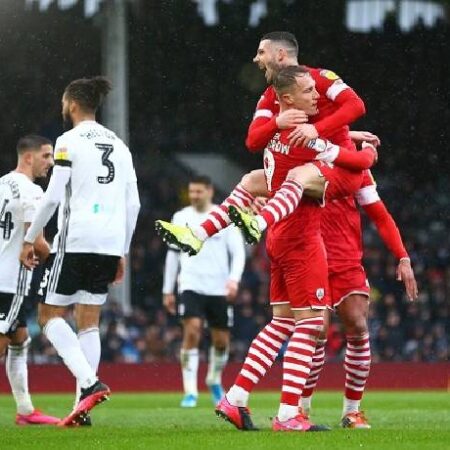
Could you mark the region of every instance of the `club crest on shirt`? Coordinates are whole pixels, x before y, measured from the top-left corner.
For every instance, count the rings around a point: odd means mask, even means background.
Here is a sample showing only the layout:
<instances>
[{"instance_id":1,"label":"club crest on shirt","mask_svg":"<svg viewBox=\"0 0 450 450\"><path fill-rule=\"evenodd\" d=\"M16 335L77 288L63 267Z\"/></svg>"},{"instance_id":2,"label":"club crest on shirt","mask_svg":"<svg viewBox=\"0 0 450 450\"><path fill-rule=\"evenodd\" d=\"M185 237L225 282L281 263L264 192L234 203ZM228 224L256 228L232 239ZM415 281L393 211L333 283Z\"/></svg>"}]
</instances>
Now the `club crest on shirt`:
<instances>
[{"instance_id":1,"label":"club crest on shirt","mask_svg":"<svg viewBox=\"0 0 450 450\"><path fill-rule=\"evenodd\" d=\"M320 73L320 75L332 81L340 79L340 78L335 72L328 70L321 70Z\"/></svg>"},{"instance_id":2,"label":"club crest on shirt","mask_svg":"<svg viewBox=\"0 0 450 450\"><path fill-rule=\"evenodd\" d=\"M316 296L320 302L323 298L324 298L325 294L324 288L318 288L316 291Z\"/></svg>"}]
</instances>

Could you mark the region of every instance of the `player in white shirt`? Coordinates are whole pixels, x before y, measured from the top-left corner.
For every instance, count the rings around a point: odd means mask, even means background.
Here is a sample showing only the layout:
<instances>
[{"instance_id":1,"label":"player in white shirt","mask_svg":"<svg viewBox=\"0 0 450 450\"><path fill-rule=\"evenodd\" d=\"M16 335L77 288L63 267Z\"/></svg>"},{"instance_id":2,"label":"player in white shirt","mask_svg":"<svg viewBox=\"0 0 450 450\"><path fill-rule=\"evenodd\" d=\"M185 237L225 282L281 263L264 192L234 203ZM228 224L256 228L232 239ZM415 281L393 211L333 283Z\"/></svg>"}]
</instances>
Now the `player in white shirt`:
<instances>
[{"instance_id":1,"label":"player in white shirt","mask_svg":"<svg viewBox=\"0 0 450 450\"><path fill-rule=\"evenodd\" d=\"M124 256L128 253L140 206L136 176L130 152L125 144L111 131L96 122L95 114L103 99L111 89L110 82L101 76L72 81L66 88L62 100L62 113L65 121L74 127L56 140L54 157L55 165L49 185L34 219L25 237L21 257L22 264L31 268L33 264L35 239L59 205L58 230L41 284L42 301L39 312L39 322L44 332L76 379L80 392L79 400L70 414L62 421L60 425L85 424L87 412L110 395L110 389L98 380L96 374L101 354L99 328L100 307L106 300L109 283L122 281L125 264ZM75 303L75 315L78 337L64 319L66 307Z\"/></svg>"},{"instance_id":2,"label":"player in white shirt","mask_svg":"<svg viewBox=\"0 0 450 450\"><path fill-rule=\"evenodd\" d=\"M175 314L175 287L177 280L179 294L178 313L182 320L183 330L183 340L180 353L184 390L185 394L181 402L181 407L195 407L198 399L197 374L199 362L199 347L204 319L208 324L211 335L211 345L209 353L209 362L206 382L211 392L215 405L219 402L224 394L221 382L222 372L228 360L230 337L230 329L233 324L233 310L232 303L236 297L245 262L245 253L243 237L239 231L233 227L229 227L225 232L216 235L206 243L200 254L191 257L170 246L166 258L163 288L163 303L170 313ZM213 207L212 200L214 193L210 178L199 175L190 181L188 190L191 205L175 213L171 222L180 225L199 226Z\"/></svg>"},{"instance_id":3,"label":"player in white shirt","mask_svg":"<svg viewBox=\"0 0 450 450\"><path fill-rule=\"evenodd\" d=\"M32 220L38 203L43 195L42 189L34 183L36 178L45 177L53 164L53 144L46 138L35 135L28 135L19 140L17 146L18 161L16 169L0 178L0 340L0 357L8 349L6 360L6 372L17 407L16 423L20 425L35 424L55 424L59 422L58 418L45 415L33 406L28 388L28 377L27 362L28 348L31 341L27 328L24 309L24 300L29 293L31 274L19 263L19 257L25 232ZM36 253L43 261L48 257L49 247L41 232L36 239Z\"/></svg>"}]
</instances>

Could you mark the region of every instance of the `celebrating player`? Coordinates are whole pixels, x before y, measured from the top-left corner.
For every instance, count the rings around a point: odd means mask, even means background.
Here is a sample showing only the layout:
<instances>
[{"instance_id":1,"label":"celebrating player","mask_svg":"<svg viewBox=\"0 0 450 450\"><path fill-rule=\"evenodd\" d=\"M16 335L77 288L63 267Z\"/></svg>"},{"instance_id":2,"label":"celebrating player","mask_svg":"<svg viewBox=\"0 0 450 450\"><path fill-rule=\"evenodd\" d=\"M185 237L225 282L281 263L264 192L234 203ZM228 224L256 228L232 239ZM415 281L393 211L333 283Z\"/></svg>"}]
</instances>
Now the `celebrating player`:
<instances>
[{"instance_id":1,"label":"celebrating player","mask_svg":"<svg viewBox=\"0 0 450 450\"><path fill-rule=\"evenodd\" d=\"M39 322L44 332L76 379L80 389L80 398L72 412L62 421L61 425L78 424L92 408L110 395L110 389L97 378L96 373L100 358L99 320L101 305L106 301L108 284L122 281L125 265L124 255L128 253L140 206L135 173L130 152L124 143L112 132L95 121L96 111L111 88L109 81L102 77L74 80L66 87L62 100L62 112L64 121L73 128L58 138L54 152L55 166L49 185L34 219L26 234L20 259L26 267L32 268L34 264L36 238L59 205L58 230L40 287L43 293L39 313ZM78 332L78 337L64 319L66 307L72 304L76 305L75 313Z\"/></svg>"},{"instance_id":2,"label":"celebrating player","mask_svg":"<svg viewBox=\"0 0 450 450\"><path fill-rule=\"evenodd\" d=\"M183 330L183 340L180 353L184 391L185 395L181 403L181 407L196 407L198 397L197 376L199 360L199 346L204 320L206 320L211 333L212 344L209 351L209 362L206 383L210 390L215 405L223 398L223 391L221 379L223 370L228 360L230 337L230 329L233 324L233 302L237 294L239 284L245 264L245 250L241 233L231 227L217 235L216 239L206 242L202 253L192 258L185 254L181 254L177 248L169 247L166 259L163 289L163 303L170 313L175 313L175 300L174 289L178 276L178 290L179 294L178 313L182 320ZM213 206L212 201L214 193L210 178L198 175L190 180L188 190L191 205L175 213L172 223L195 226L201 223Z\"/></svg>"},{"instance_id":3,"label":"celebrating player","mask_svg":"<svg viewBox=\"0 0 450 450\"><path fill-rule=\"evenodd\" d=\"M360 411L360 403L370 368L370 351L367 320L369 287L362 264L362 242L360 218L353 196L328 203L321 220L330 273L330 284L332 300L344 324L347 339L346 358L346 389L343 412L342 426L353 428L360 427L369 428L367 421ZM337 144L353 148L346 125L364 113L364 105L357 95L334 72L318 69L310 69L320 95L318 102L319 114L312 119L315 125L305 124L306 115L291 109L280 115L278 102L272 86L268 87L258 103L254 118L250 126L246 144L252 150L263 149L279 128L297 127L292 134L293 142L301 138L303 143L316 136L317 131ZM193 254L200 250L204 240L213 235L230 223L228 211L230 205L242 208L249 207L255 200L255 196L268 196L263 170L256 170L244 176L241 182L224 202L215 209L201 226L193 229L183 228L173 229L173 241ZM379 196L373 179L368 171L355 198L376 225L381 237L398 260L397 278L404 282L408 298L413 301L417 296L417 288L409 258L396 225ZM289 65L297 65L298 45L294 35L286 32L275 32L265 35L261 40L254 61L266 74L266 79L270 83L276 70ZM302 402L305 412L310 409L311 395L324 361L325 338L319 340L311 374L303 393ZM352 137L357 140L366 140L373 143L379 142L376 136L363 132L353 132ZM355 351L362 351L363 359L354 357Z\"/></svg>"},{"instance_id":4,"label":"celebrating player","mask_svg":"<svg viewBox=\"0 0 450 450\"><path fill-rule=\"evenodd\" d=\"M19 263L19 258L23 237L31 222L43 193L42 189L34 183L36 178L45 177L53 164L52 143L45 138L35 135L29 135L20 139L17 145L18 161L16 169L0 178L0 262L1 266L0 277L0 356L8 349L6 360L6 372L17 407L16 423L20 425L37 424L55 424L59 422L58 418L45 415L33 406L28 388L27 354L31 340L28 334L23 303L29 293L31 274ZM35 243L36 254L42 262L48 257L49 247L41 232L37 237Z\"/></svg>"}]
</instances>

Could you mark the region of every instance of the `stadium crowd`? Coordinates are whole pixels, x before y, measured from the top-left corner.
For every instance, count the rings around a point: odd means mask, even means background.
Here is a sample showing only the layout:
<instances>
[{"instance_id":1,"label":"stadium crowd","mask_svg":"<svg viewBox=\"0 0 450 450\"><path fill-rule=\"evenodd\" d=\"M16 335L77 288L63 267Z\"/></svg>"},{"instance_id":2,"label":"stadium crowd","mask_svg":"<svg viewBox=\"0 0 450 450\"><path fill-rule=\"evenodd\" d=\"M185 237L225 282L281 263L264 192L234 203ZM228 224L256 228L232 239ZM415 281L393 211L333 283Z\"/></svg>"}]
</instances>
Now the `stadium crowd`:
<instances>
[{"instance_id":1,"label":"stadium crowd","mask_svg":"<svg viewBox=\"0 0 450 450\"><path fill-rule=\"evenodd\" d=\"M439 63L448 59L449 26L441 23L430 29L419 27L404 35L392 24L381 31L359 36L342 30L320 34L323 30L316 30L314 37L304 35L288 9L298 7L293 3L284 7L282 23L272 14L255 29L247 29L228 11L219 27L206 29L192 7L180 8L157 29L177 30L166 35L155 34L147 43L137 33L143 33L146 14L154 21L160 20L158 7L143 12L131 30L132 66L130 83L131 107L131 148L137 152L135 157L142 207L131 255L132 313L125 315L112 297L102 315L102 360L128 362L172 361L177 358L181 337L181 329L175 317L167 315L161 304L161 281L166 246L152 229L156 218L169 218L186 200L187 173L173 161L171 153L178 150L197 149L232 152L248 167L259 167L260 159L245 155L242 144L246 126L263 83L251 80L256 76L249 62L262 31L283 27L296 33L304 44L301 54L308 63L329 67L341 74L364 98L368 107L368 115L356 126L379 134L383 142L379 164L374 170L381 194L398 224L410 253L420 292L418 300L412 304L405 299L403 287L395 279L396 263L384 247L372 226L364 221L365 263L371 286L370 334L373 361L445 361L450 354L449 327L450 260L448 171L449 163L447 148L449 115L447 87L449 66ZM267 304L268 263L263 244L249 249L247 264L236 304L231 359L241 362L250 342L269 317ZM60 90L56 82L42 103L23 112L24 103L14 101L14 88L0 95L14 117L25 117L22 126L0 121L0 132L10 147L21 131L38 131L52 138L59 134L58 98L50 93ZM29 360L38 363L58 362L55 351L40 333L35 320L35 312L30 312L29 328L34 337ZM41 90L45 66L52 61L38 56L32 80L22 79L24 95ZM327 353L329 359L341 359L344 346L339 323L336 319L330 331ZM160 60L165 48L170 48L177 64L157 72L144 62L151 51L153 60ZM171 41L181 34L198 50L190 55ZM0 75L1 82L5 83L22 67L20 61ZM1 173L11 168L12 158L5 151L0 154ZM223 45L226 37L227 49L219 59L214 56L213 47ZM84 61L93 61L96 50L82 49ZM328 49L327 40L337 43L335 51L314 52L314 48ZM242 99L240 108L229 107L231 89L236 92L231 101ZM34 42L36 55L46 55L43 43ZM71 69L66 65L61 70L60 82ZM100 69L91 64L81 69L91 72ZM82 25L88 37L98 33ZM224 81L218 88L217 73L223 74ZM141 86L155 86L143 93ZM206 358L206 342L201 355ZM182 20L187 13L192 21ZM185 67L204 68L188 71ZM229 48L239 49L239 56ZM133 70L142 63L142 70Z\"/></svg>"}]
</instances>

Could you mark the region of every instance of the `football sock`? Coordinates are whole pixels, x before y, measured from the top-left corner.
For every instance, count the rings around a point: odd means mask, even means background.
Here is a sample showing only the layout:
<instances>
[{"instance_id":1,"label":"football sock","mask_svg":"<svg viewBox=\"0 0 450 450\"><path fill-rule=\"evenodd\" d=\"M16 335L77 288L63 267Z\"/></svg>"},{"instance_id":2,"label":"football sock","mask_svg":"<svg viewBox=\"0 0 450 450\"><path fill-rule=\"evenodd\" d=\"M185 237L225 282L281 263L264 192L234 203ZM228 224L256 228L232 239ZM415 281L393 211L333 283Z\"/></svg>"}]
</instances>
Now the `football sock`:
<instances>
[{"instance_id":1,"label":"football sock","mask_svg":"<svg viewBox=\"0 0 450 450\"><path fill-rule=\"evenodd\" d=\"M64 319L59 317L50 319L44 327L43 332L55 348L57 352L79 383L82 389L88 388L94 384L97 380L95 373L89 364L81 348L79 340L74 332Z\"/></svg>"},{"instance_id":2,"label":"football sock","mask_svg":"<svg viewBox=\"0 0 450 450\"><path fill-rule=\"evenodd\" d=\"M313 357L318 337L323 330L324 317L315 317L300 320L296 322L295 328L286 350L283 361L283 376L281 398L278 416L279 421L285 421L295 417L299 412L298 407L302 391L310 372Z\"/></svg>"},{"instance_id":3,"label":"football sock","mask_svg":"<svg viewBox=\"0 0 450 450\"><path fill-rule=\"evenodd\" d=\"M100 360L101 352L101 345L99 329L96 327L86 329L78 331L78 339L82 350L89 364L96 374L97 373ZM78 381L77 383L76 390L75 406L78 403L81 391Z\"/></svg>"},{"instance_id":4,"label":"football sock","mask_svg":"<svg viewBox=\"0 0 450 450\"><path fill-rule=\"evenodd\" d=\"M28 350L31 340L29 337L26 341L18 345L9 345L6 360L6 372L16 404L18 414L26 415L31 414L34 410L28 388L28 377L27 362Z\"/></svg>"},{"instance_id":5,"label":"football sock","mask_svg":"<svg viewBox=\"0 0 450 450\"><path fill-rule=\"evenodd\" d=\"M268 227L280 221L292 213L296 209L300 202L303 194L303 186L293 180L285 180L276 193L267 203L262 209L257 218L260 231L264 231Z\"/></svg>"},{"instance_id":6,"label":"football sock","mask_svg":"<svg viewBox=\"0 0 450 450\"><path fill-rule=\"evenodd\" d=\"M359 405L363 395L366 382L368 378L370 370L371 358L369 334L367 333L361 336L346 336L347 341L344 366L346 375L344 404L343 413L344 415L350 412L355 412L359 411Z\"/></svg>"},{"instance_id":7,"label":"football sock","mask_svg":"<svg viewBox=\"0 0 450 450\"><path fill-rule=\"evenodd\" d=\"M198 394L197 379L197 375L199 363L199 350L196 348L187 350L181 349L180 352L180 358L182 370L182 374L184 391L187 394L191 394L197 396Z\"/></svg>"},{"instance_id":8,"label":"football sock","mask_svg":"<svg viewBox=\"0 0 450 450\"><path fill-rule=\"evenodd\" d=\"M242 209L248 208L254 202L254 197L249 192L245 190L241 184L238 184L227 198L219 205L214 207L208 215L206 220L199 227L194 229L193 232L198 239L203 240L217 233L228 226L231 222L231 221L228 215L228 209L230 205L236 206L237 208Z\"/></svg>"},{"instance_id":9,"label":"football sock","mask_svg":"<svg viewBox=\"0 0 450 450\"><path fill-rule=\"evenodd\" d=\"M217 350L212 345L209 350L209 358L208 369L206 379L206 383L208 386L212 385L217 384L221 385L222 373L225 366L228 360L229 356L229 348Z\"/></svg>"},{"instance_id":10,"label":"football sock","mask_svg":"<svg viewBox=\"0 0 450 450\"><path fill-rule=\"evenodd\" d=\"M306 414L310 414L311 406L312 395L318 381L320 373L324 365L325 361L325 350L326 340L322 339L317 341L316 349L313 357L312 362L310 373L302 393L301 401L300 406Z\"/></svg>"},{"instance_id":11,"label":"football sock","mask_svg":"<svg viewBox=\"0 0 450 450\"><path fill-rule=\"evenodd\" d=\"M237 377L233 386L226 394L227 399L233 406L247 406L249 394L255 386L266 373L276 359L283 344L292 334L295 322L294 319L278 317L274 316L270 323L265 326L258 334L252 342L245 360L240 372Z\"/></svg>"}]
</instances>

